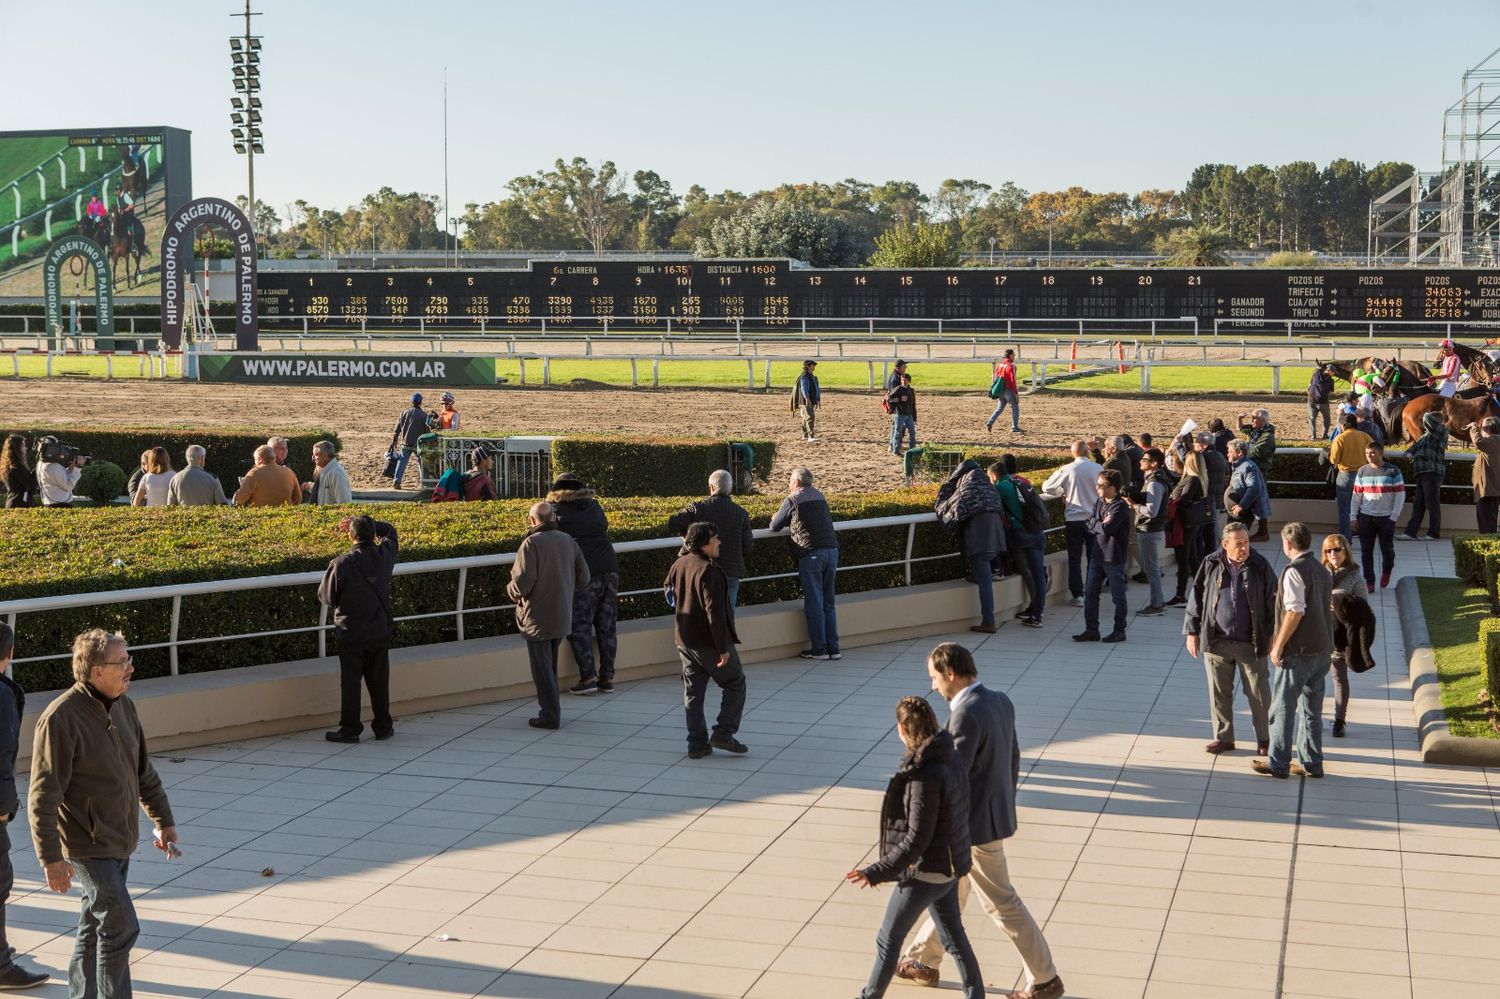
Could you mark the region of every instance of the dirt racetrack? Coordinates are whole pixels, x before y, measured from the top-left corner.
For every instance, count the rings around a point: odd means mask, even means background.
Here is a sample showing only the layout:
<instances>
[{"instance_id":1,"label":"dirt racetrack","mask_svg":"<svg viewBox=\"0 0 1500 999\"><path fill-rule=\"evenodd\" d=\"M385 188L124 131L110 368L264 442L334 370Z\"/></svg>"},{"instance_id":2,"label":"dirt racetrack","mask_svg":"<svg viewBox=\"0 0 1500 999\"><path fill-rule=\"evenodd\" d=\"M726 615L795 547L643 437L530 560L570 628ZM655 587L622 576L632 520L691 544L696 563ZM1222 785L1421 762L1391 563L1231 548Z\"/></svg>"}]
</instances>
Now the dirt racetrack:
<instances>
[{"instance_id":1,"label":"dirt racetrack","mask_svg":"<svg viewBox=\"0 0 1500 999\"><path fill-rule=\"evenodd\" d=\"M779 490L785 471L802 463L830 490L866 491L896 488L902 484L901 461L889 453L889 417L882 412L877 393L825 392L818 423L819 443L804 443L785 394L721 390L624 389L576 385L572 387L469 389L457 392L464 430L509 433L614 432L738 436L777 440L778 450L771 488ZM379 388L246 387L170 381L116 382L56 380L7 380L8 409L20 423L66 426L174 426L261 429L327 428L338 432L344 444L343 459L355 488L378 488L382 451L408 396L401 391ZM988 435L983 425L993 405L979 393L967 395L919 395L917 427L919 442L993 444L1002 448L1061 447L1083 434L1127 432L1171 436L1188 416L1203 424L1216 415L1229 424L1238 413L1266 403L1230 396L1187 399L1090 397L1071 392L1022 398L1022 435L1011 435L1007 413ZM1303 402L1269 403L1273 419L1287 437L1303 437L1306 428Z\"/></svg>"}]
</instances>

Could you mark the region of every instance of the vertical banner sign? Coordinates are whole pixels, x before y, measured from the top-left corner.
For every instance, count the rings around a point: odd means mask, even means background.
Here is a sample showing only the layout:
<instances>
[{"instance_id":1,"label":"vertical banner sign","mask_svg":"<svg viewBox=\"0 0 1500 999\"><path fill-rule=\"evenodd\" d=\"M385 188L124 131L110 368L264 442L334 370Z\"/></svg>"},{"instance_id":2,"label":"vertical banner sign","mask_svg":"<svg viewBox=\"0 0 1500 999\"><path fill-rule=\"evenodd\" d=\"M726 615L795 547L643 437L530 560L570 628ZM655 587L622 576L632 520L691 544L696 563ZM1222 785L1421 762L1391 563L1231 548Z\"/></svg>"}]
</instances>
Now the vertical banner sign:
<instances>
[{"instance_id":1,"label":"vertical banner sign","mask_svg":"<svg viewBox=\"0 0 1500 999\"><path fill-rule=\"evenodd\" d=\"M113 338L115 331L112 286L106 253L98 243L88 237L73 235L56 241L48 250L43 266L44 289L47 331L49 337L56 335L62 324L60 268L63 262L75 256L81 256L94 271L94 286L96 309L96 338Z\"/></svg>"},{"instance_id":2,"label":"vertical banner sign","mask_svg":"<svg viewBox=\"0 0 1500 999\"><path fill-rule=\"evenodd\" d=\"M184 299L192 257L192 235L197 228L207 225L227 231L235 250L235 326L237 351L258 351L258 318L256 306L257 260L255 242L249 221L235 205L217 198L196 198L168 217L161 245L161 303L163 343L169 348L181 349Z\"/></svg>"}]
</instances>

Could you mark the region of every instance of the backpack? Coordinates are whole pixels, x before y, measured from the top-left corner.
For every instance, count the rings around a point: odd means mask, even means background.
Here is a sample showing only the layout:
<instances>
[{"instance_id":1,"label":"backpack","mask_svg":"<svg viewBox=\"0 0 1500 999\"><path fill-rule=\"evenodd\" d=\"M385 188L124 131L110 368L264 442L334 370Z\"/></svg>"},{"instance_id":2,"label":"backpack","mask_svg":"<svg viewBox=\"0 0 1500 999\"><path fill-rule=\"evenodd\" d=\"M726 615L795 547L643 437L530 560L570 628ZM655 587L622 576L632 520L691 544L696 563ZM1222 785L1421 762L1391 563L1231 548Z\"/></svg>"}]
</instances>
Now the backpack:
<instances>
[{"instance_id":1,"label":"backpack","mask_svg":"<svg viewBox=\"0 0 1500 999\"><path fill-rule=\"evenodd\" d=\"M892 408L888 392L882 395L881 403L883 411L887 414L892 413Z\"/></svg>"},{"instance_id":2,"label":"backpack","mask_svg":"<svg viewBox=\"0 0 1500 999\"><path fill-rule=\"evenodd\" d=\"M464 497L464 476L457 468L449 468L442 474L434 488L432 495L432 502L461 501Z\"/></svg>"},{"instance_id":3,"label":"backpack","mask_svg":"<svg viewBox=\"0 0 1500 999\"><path fill-rule=\"evenodd\" d=\"M1050 526L1050 515L1043 500L1029 484L1016 481L1015 486L1022 504L1021 525L1023 529L1031 533L1042 533Z\"/></svg>"}]
</instances>

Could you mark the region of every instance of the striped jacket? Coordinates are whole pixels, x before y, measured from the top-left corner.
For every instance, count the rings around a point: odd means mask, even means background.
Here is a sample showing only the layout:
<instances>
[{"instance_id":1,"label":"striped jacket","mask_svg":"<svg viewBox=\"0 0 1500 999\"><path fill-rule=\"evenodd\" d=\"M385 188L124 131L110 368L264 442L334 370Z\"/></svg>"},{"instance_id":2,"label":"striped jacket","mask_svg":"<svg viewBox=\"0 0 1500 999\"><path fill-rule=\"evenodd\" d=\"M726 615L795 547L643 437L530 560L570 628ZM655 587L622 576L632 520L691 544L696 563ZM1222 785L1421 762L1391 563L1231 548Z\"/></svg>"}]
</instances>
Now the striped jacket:
<instances>
[{"instance_id":1,"label":"striped jacket","mask_svg":"<svg viewBox=\"0 0 1500 999\"><path fill-rule=\"evenodd\" d=\"M1363 465L1357 473L1353 489L1351 517L1365 516L1397 520L1404 504L1405 484L1400 469L1387 462L1378 467L1370 464Z\"/></svg>"}]
</instances>

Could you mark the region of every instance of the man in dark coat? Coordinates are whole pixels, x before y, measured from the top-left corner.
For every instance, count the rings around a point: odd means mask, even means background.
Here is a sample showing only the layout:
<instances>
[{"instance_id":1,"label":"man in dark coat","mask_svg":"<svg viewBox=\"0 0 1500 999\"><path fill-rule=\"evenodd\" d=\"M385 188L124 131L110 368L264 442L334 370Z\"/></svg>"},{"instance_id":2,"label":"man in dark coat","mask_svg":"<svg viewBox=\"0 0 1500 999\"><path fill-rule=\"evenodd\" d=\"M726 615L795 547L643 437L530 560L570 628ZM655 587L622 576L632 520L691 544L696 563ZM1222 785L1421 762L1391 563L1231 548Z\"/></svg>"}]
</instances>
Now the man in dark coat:
<instances>
[{"instance_id":1,"label":"man in dark coat","mask_svg":"<svg viewBox=\"0 0 1500 999\"><path fill-rule=\"evenodd\" d=\"M400 416L394 430L390 446L397 454L393 475L393 488L402 489L402 480L408 464L417 447L420 438L429 432L429 418L421 406L423 398L420 393L413 393L410 406Z\"/></svg>"},{"instance_id":2,"label":"man in dark coat","mask_svg":"<svg viewBox=\"0 0 1500 999\"><path fill-rule=\"evenodd\" d=\"M393 525L363 515L342 520L338 528L349 535L354 548L331 560L319 588L319 601L332 608L336 640L340 661L341 705L339 728L325 733L329 742L357 743L363 728L360 718L360 679L369 693L372 712L371 727L377 740L388 739L395 733L389 707L389 649L394 627L390 591L392 574L398 558L398 534Z\"/></svg>"},{"instance_id":3,"label":"man in dark coat","mask_svg":"<svg viewBox=\"0 0 1500 999\"><path fill-rule=\"evenodd\" d=\"M738 642L725 574L714 561L722 549L718 529L710 522L697 522L689 527L679 557L669 570L663 586L674 612L674 636L682 668L689 758L701 759L716 749L736 754L747 753L747 747L736 739L746 697L746 679L735 646ZM721 708L711 737L707 729L704 712L704 696L710 678L721 688Z\"/></svg>"},{"instance_id":4,"label":"man in dark coat","mask_svg":"<svg viewBox=\"0 0 1500 999\"><path fill-rule=\"evenodd\" d=\"M1011 994L1026 999L1055 999L1065 993L1042 930L1014 889L1008 871L1003 842L1017 831L1016 798L1020 766L1014 706L1006 694L980 685L972 653L956 643L942 643L930 655L926 664L932 689L948 701L950 710L946 728L953 737L958 758L969 778L969 826L972 861L971 873L958 884L960 910L964 906L971 885L983 894L986 910L1016 946L1027 974L1028 988ZM930 918L920 927L897 969L897 977L924 985L936 985L943 948Z\"/></svg>"},{"instance_id":5,"label":"man in dark coat","mask_svg":"<svg viewBox=\"0 0 1500 999\"><path fill-rule=\"evenodd\" d=\"M994 565L1000 553L1008 550L1003 518L1005 511L1002 499L976 461L968 458L939 489L935 508L941 522L960 531L962 549L978 591L981 614L981 623L970 628L973 632L992 634L999 630L994 607L993 584Z\"/></svg>"},{"instance_id":6,"label":"man in dark coat","mask_svg":"<svg viewBox=\"0 0 1500 999\"><path fill-rule=\"evenodd\" d=\"M1125 572L1133 518L1130 508L1120 496L1121 478L1115 469L1107 468L1099 474L1097 486L1098 496L1089 521L1090 541L1093 556L1090 560L1085 593L1085 630L1072 638L1080 642L1100 641L1099 612L1103 587L1108 584L1114 606L1113 631L1102 639L1106 644L1126 641L1127 612Z\"/></svg>"},{"instance_id":7,"label":"man in dark coat","mask_svg":"<svg viewBox=\"0 0 1500 999\"><path fill-rule=\"evenodd\" d=\"M618 643L617 637L619 565L608 531L608 519L594 492L577 476L562 473L553 483L546 499L554 508L559 529L574 539L584 556L590 575L589 584L575 589L573 597L572 626L568 639L578 666L579 679L568 691L574 695L587 695L596 692L612 692ZM593 652L596 634L599 648L597 671Z\"/></svg>"},{"instance_id":8,"label":"man in dark coat","mask_svg":"<svg viewBox=\"0 0 1500 999\"><path fill-rule=\"evenodd\" d=\"M689 527L696 522L711 522L718 530L720 553L714 560L728 580L730 606L736 606L740 581L746 574L746 563L753 549L754 540L749 518L745 510L730 498L733 490L733 478L729 472L721 469L712 473L708 480L709 494L707 498L693 502L669 519L666 529L674 536L685 537Z\"/></svg>"},{"instance_id":9,"label":"man in dark coat","mask_svg":"<svg viewBox=\"0 0 1500 999\"><path fill-rule=\"evenodd\" d=\"M560 694L557 673L557 654L561 639L571 632L574 592L588 585L590 576L585 557L576 542L557 527L556 513L550 503L538 502L530 508L528 516L529 530L517 550L506 592L515 603L517 629L526 637L529 660L539 706L539 715L528 720L528 726L551 731L560 727Z\"/></svg>"},{"instance_id":10,"label":"man in dark coat","mask_svg":"<svg viewBox=\"0 0 1500 999\"><path fill-rule=\"evenodd\" d=\"M14 884L9 827L20 811L15 779L15 762L18 753L20 726L25 700L24 690L9 676L14 646L14 632L8 624L0 622L0 989L9 990L29 989L47 982L50 975L31 971L16 963L14 949L9 946L6 932L5 905Z\"/></svg>"}]
</instances>

